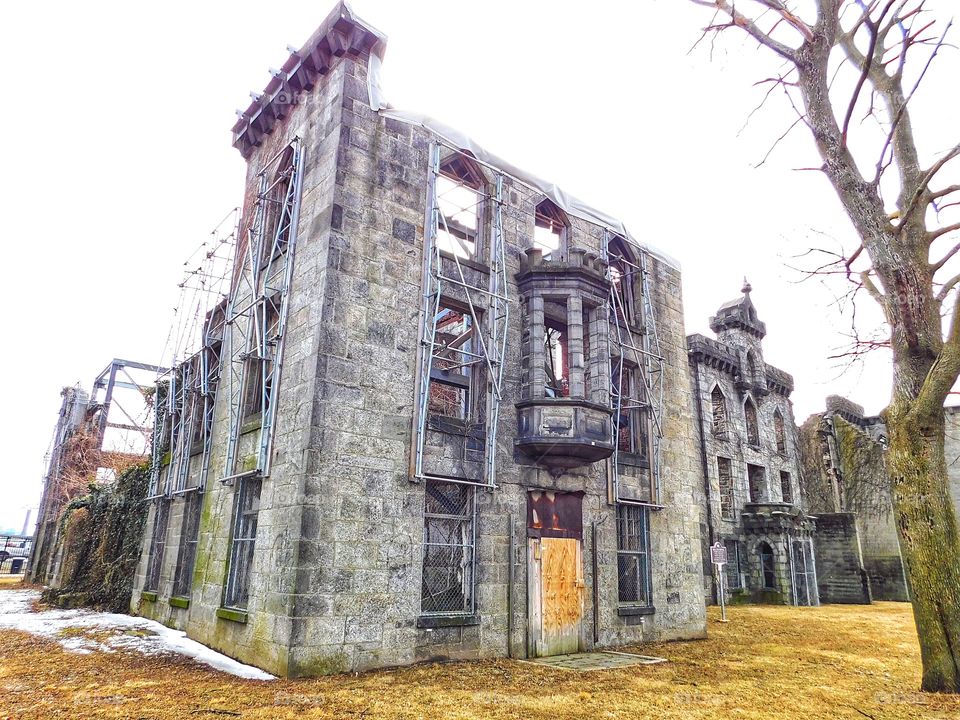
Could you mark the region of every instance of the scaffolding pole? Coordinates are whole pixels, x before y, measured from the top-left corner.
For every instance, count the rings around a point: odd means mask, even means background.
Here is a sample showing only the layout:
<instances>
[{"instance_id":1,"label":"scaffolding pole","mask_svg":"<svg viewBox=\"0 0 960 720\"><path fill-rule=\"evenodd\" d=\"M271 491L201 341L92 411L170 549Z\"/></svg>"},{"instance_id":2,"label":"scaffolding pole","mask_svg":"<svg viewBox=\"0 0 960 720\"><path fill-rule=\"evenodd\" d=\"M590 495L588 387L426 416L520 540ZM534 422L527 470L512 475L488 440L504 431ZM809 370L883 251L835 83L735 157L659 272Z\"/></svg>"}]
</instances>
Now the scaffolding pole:
<instances>
[{"instance_id":1,"label":"scaffolding pole","mask_svg":"<svg viewBox=\"0 0 960 720\"><path fill-rule=\"evenodd\" d=\"M440 173L441 145L436 143L431 148L431 169L428 184L428 207L424 248L422 308L414 432L414 455L412 480L436 479L479 485L490 488L496 487L496 457L499 410L503 395L504 358L506 353L509 310L505 245L502 226L503 174L497 171L492 202L492 221L488 239L489 282L487 288L476 287L467 282L463 267L457 254L442 256L437 238L442 225L448 231L445 219L440 209L436 180ZM457 356L456 366L485 366L484 458L482 478L476 479L446 477L427 473L424 469L425 442L428 428L431 375L436 360L449 361L451 352ZM476 343L469 352L453 346L438 346L437 337L441 300L448 285L461 291L465 298ZM449 277L443 274L443 257L451 257L457 272L456 277ZM486 298L486 312L481 319L474 296Z\"/></svg>"},{"instance_id":2,"label":"scaffolding pole","mask_svg":"<svg viewBox=\"0 0 960 720\"><path fill-rule=\"evenodd\" d=\"M239 437L244 418L244 399L250 382L254 381L253 371L259 373L259 389L258 406L261 412L255 466L244 471L264 476L269 474L277 406L277 399L297 235L302 187L304 151L302 141L297 138L270 159L259 173L257 197L244 251L237 259L237 268L226 311L228 370L228 391L229 423L224 482L236 476ZM252 372L250 359L257 362Z\"/></svg>"},{"instance_id":3,"label":"scaffolding pole","mask_svg":"<svg viewBox=\"0 0 960 720\"><path fill-rule=\"evenodd\" d=\"M608 269L610 284L609 302L611 319L615 332L608 334L608 342L613 342L609 354L617 359L616 368L617 381L611 389L611 402L614 411L613 436L613 453L610 465L613 501L618 502L629 502L659 507L661 499L661 461L663 426L663 379L664 367L649 279L651 259L646 249L639 248L639 261L635 264L623 257L611 258L607 250L611 235L605 231L604 246L604 258L608 264L618 261L630 267L628 272L618 280L626 283L629 276L638 274L640 278L642 325L642 342L640 348L634 342L626 308L614 282L612 271ZM619 421L623 410L641 410L649 414L650 428L646 434L651 486L651 503L641 503L621 495L619 464ZM624 394L624 359L629 355L637 369L642 387L631 384L628 393Z\"/></svg>"}]
</instances>

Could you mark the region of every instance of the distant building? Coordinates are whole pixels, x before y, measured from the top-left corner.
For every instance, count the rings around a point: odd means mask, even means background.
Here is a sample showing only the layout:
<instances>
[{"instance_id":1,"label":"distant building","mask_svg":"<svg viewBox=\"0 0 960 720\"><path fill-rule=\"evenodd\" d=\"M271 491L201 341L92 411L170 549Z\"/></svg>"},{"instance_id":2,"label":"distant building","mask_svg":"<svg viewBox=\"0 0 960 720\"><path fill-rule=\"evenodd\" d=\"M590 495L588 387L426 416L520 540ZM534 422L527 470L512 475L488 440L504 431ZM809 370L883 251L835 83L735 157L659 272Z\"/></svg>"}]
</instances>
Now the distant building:
<instances>
[{"instance_id":1,"label":"distant building","mask_svg":"<svg viewBox=\"0 0 960 720\"><path fill-rule=\"evenodd\" d=\"M808 514L801 492L796 426L790 397L794 381L788 373L764 362L762 341L767 332L751 299L751 286L745 282L741 297L722 305L709 324L717 339L697 334L688 336L687 343L697 419L705 503L701 509L705 590L716 598L716 584L706 548L718 542L728 549L724 583L733 601L745 600L800 605L819 605L818 578L814 543L815 519Z\"/></svg>"},{"instance_id":2,"label":"distant building","mask_svg":"<svg viewBox=\"0 0 960 720\"><path fill-rule=\"evenodd\" d=\"M61 556L60 525L61 513L69 502L87 493L91 481L110 482L122 470L147 458L151 442L152 422L151 399L154 379L160 367L115 358L95 379L90 394L78 387L66 387L61 391L62 402L53 437L36 524L35 539L30 556L28 575L30 581L54 586L58 585Z\"/></svg>"}]
</instances>

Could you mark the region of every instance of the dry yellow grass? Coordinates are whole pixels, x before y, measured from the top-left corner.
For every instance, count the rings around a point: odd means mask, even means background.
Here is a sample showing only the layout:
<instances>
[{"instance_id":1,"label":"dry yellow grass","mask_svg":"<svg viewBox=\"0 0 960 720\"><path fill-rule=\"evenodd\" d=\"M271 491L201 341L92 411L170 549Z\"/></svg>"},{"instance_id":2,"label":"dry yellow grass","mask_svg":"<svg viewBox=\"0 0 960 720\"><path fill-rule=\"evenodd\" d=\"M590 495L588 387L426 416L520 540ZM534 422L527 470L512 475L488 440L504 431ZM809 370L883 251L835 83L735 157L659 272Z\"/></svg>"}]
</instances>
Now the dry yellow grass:
<instances>
[{"instance_id":1,"label":"dry yellow grass","mask_svg":"<svg viewBox=\"0 0 960 720\"><path fill-rule=\"evenodd\" d=\"M884 603L869 607L832 606L817 608L744 607L731 609L727 626L715 622L717 615L712 608L709 640L642 646L640 652L668 657L670 663L580 674L506 660L418 666L394 670L308 680L261 682L241 680L176 657L147 657L126 653L78 655L66 652L55 643L15 631L0 632L0 718L138 718L149 719L242 717L252 719L317 718L531 718L730 719L778 718L804 720L844 718L886 720L960 718L960 697L919 693L918 649L908 605Z\"/></svg>"}]
</instances>

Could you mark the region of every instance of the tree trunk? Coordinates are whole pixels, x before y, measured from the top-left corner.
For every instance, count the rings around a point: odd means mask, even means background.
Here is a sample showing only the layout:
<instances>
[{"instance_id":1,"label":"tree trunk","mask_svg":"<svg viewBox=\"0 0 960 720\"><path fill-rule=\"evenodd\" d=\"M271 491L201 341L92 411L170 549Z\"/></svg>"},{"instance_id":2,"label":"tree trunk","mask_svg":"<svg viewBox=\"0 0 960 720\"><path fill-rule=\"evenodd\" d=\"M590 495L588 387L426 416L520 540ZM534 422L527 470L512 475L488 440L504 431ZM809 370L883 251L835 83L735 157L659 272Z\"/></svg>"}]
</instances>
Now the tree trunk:
<instances>
[{"instance_id":1,"label":"tree trunk","mask_svg":"<svg viewBox=\"0 0 960 720\"><path fill-rule=\"evenodd\" d=\"M889 436L887 461L901 550L909 585L923 663L922 691L960 693L960 538L949 492L944 449L944 415L941 407L930 417L917 417L913 401L897 398L884 414Z\"/></svg>"}]
</instances>

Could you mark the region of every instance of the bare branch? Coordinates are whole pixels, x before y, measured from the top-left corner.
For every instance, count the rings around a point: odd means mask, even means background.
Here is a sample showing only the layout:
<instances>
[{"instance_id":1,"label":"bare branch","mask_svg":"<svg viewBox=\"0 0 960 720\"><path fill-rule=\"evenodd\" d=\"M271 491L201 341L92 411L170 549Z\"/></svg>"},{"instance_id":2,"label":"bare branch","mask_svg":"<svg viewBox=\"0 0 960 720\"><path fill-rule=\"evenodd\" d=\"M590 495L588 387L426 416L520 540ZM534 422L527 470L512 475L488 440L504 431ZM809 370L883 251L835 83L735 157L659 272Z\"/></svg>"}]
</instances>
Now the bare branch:
<instances>
[{"instance_id":1,"label":"bare branch","mask_svg":"<svg viewBox=\"0 0 960 720\"><path fill-rule=\"evenodd\" d=\"M957 230L960 230L960 221L943 227L928 233L928 237L932 241L944 235ZM941 265L958 250L955 247L949 254L934 267L938 268L943 266Z\"/></svg>"},{"instance_id":2,"label":"bare branch","mask_svg":"<svg viewBox=\"0 0 960 720\"><path fill-rule=\"evenodd\" d=\"M960 244L957 244L939 261L935 263L931 264L931 269L935 272L943 267L960 249Z\"/></svg>"},{"instance_id":3,"label":"bare branch","mask_svg":"<svg viewBox=\"0 0 960 720\"><path fill-rule=\"evenodd\" d=\"M903 226L910 216L917 208L921 200L927 192L928 184L939 171L950 161L960 155L960 142L946 153L927 170L923 175L906 209L902 214L902 219L900 225Z\"/></svg>"},{"instance_id":4,"label":"bare branch","mask_svg":"<svg viewBox=\"0 0 960 720\"><path fill-rule=\"evenodd\" d=\"M796 53L794 49L774 39L758 27L755 22L738 11L726 0L689 0L695 4L716 9L726 14L730 19L730 23L720 26L713 26L709 29L721 30L727 27L739 27L745 31L761 44L767 47L785 59L796 64Z\"/></svg>"},{"instance_id":5,"label":"bare branch","mask_svg":"<svg viewBox=\"0 0 960 720\"><path fill-rule=\"evenodd\" d=\"M843 124L841 137L843 145L847 144L849 124L862 89L872 69L880 36L879 29L880 24L896 0L890 0L875 21L870 18L870 11L872 7L864 9L862 21L870 31L869 47L862 65L862 70L848 105ZM851 44L853 39L851 35Z\"/></svg>"},{"instance_id":6,"label":"bare branch","mask_svg":"<svg viewBox=\"0 0 960 720\"><path fill-rule=\"evenodd\" d=\"M942 189L937 191L932 192L929 196L932 201L950 194L954 192L960 191L960 184L955 184Z\"/></svg>"},{"instance_id":7,"label":"bare branch","mask_svg":"<svg viewBox=\"0 0 960 720\"><path fill-rule=\"evenodd\" d=\"M945 283L937 294L935 299L939 302L942 303L949 293L952 288L960 281L960 274L957 274Z\"/></svg>"}]
</instances>

